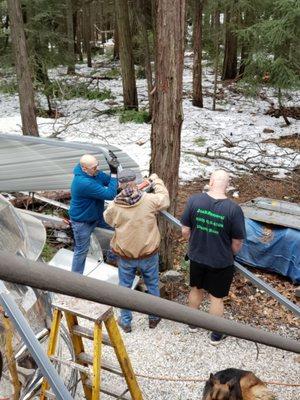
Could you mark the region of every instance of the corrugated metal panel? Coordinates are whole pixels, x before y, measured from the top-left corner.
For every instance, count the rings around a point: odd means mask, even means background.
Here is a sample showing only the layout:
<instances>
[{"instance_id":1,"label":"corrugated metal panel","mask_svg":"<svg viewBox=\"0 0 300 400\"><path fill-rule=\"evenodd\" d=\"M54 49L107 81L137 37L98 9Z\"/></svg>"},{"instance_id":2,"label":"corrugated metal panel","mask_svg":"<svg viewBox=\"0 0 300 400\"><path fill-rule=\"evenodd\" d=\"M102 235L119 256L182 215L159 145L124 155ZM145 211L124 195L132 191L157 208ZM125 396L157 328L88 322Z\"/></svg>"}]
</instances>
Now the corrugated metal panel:
<instances>
[{"instance_id":1,"label":"corrugated metal panel","mask_svg":"<svg viewBox=\"0 0 300 400\"><path fill-rule=\"evenodd\" d=\"M278 200L259 197L247 202L241 206L245 215L247 218L266 223L278 225L292 228L300 230L300 205L298 204Z\"/></svg>"},{"instance_id":2,"label":"corrugated metal panel","mask_svg":"<svg viewBox=\"0 0 300 400\"><path fill-rule=\"evenodd\" d=\"M69 189L72 178L72 172L74 167L78 162L80 157L86 153L95 155L99 161L101 170L109 173L109 169L105 158L108 154L108 150L112 150L117 156L123 168L130 168L138 170L138 166L136 162L130 158L127 154L117 147L108 145L93 145L84 143L70 142L54 139L47 139L24 136L0 134L0 192L27 191L35 191L65 189Z\"/></svg>"}]
</instances>

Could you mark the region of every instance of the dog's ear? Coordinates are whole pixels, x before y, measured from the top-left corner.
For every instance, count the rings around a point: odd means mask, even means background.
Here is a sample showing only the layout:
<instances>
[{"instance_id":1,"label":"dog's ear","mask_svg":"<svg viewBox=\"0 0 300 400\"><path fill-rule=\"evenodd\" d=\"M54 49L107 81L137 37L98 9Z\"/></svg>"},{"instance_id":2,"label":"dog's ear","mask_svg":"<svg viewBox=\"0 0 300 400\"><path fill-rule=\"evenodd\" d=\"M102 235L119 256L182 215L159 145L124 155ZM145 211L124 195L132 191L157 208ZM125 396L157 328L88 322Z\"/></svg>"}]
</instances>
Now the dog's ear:
<instances>
[{"instance_id":1,"label":"dog's ear","mask_svg":"<svg viewBox=\"0 0 300 400\"><path fill-rule=\"evenodd\" d=\"M219 380L215 378L215 377L211 372L209 379L210 384L213 386L218 383L219 383Z\"/></svg>"}]
</instances>

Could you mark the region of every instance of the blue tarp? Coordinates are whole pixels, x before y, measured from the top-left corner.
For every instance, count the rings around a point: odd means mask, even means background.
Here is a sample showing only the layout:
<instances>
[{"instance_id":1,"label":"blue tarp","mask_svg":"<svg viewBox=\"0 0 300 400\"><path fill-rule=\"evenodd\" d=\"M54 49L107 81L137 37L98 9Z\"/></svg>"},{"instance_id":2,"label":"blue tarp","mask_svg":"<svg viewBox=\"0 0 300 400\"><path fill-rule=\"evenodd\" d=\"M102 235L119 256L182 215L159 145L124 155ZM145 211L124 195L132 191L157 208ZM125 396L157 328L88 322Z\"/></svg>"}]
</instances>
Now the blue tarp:
<instances>
[{"instance_id":1,"label":"blue tarp","mask_svg":"<svg viewBox=\"0 0 300 400\"><path fill-rule=\"evenodd\" d=\"M275 225L267 225L250 219L246 219L246 226L247 238L244 242L243 247L236 257L236 260L254 267L257 267L272 271L288 277L295 283L300 283L300 231L295 229L287 228Z\"/></svg>"}]
</instances>

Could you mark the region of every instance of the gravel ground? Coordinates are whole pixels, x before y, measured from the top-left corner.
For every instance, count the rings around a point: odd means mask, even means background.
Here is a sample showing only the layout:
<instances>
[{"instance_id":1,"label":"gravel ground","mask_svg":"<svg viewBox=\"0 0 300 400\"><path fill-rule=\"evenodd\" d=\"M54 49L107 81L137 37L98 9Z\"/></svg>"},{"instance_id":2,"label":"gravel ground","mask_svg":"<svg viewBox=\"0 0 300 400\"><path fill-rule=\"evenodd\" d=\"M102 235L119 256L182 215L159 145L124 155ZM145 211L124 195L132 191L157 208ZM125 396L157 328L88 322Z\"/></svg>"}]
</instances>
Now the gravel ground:
<instances>
[{"instance_id":1,"label":"gravel ground","mask_svg":"<svg viewBox=\"0 0 300 400\"><path fill-rule=\"evenodd\" d=\"M132 333L122 334L131 362L136 373L149 376L179 378L178 381L160 380L151 380L144 377L137 377L145 400L201 400L204 382L210 374L229 367L239 368L253 371L261 380L284 383L300 384L300 356L292 353L279 350L262 345L257 346L251 342L231 337L226 338L217 348L209 344L209 332L199 329L197 333L190 333L185 325L170 321L164 320L153 330L149 330L147 316L134 312L133 329ZM278 400L300 400L300 387L268 385ZM102 382L108 384L112 387L118 387L124 382L121 378L102 370ZM299 331L281 325L276 332L284 336L295 338L299 337ZM102 353L104 359L117 363L116 358L112 348L104 345ZM75 398L75 400L84 399L82 387L79 382ZM83 300L74 299L75 304L91 311L90 304L83 304ZM86 351L92 355L92 343L86 339L85 344ZM80 324L91 327L91 322L84 320L80 320ZM185 378L196 378L195 381L186 382L181 379ZM3 397L5 393L2 380L0 393ZM101 395L101 400L107 400L112 398L106 395ZM93 305L93 313L96 312L97 305ZM226 318L233 318L227 312Z\"/></svg>"},{"instance_id":2,"label":"gravel ground","mask_svg":"<svg viewBox=\"0 0 300 400\"><path fill-rule=\"evenodd\" d=\"M145 375L169 377L196 377L199 381L192 382L151 380L141 377L137 377L145 400L181 400L200 400L204 384L201 380L209 377L210 372L214 372L231 367L252 370L261 380L292 383L299 383L300 367L300 360L298 355L261 345L257 346L253 343L240 339L228 337L217 347L209 344L209 332L199 329L197 333L189 333L185 325L165 320L161 322L155 330L149 330L147 317L138 313L134 313L133 329L132 333L126 334L122 332L128 353L136 373ZM300 399L300 388L270 385L269 387L279 400L293 400ZM111 374L104 371L102 376L103 382L107 382L114 386L119 385L120 378L114 379ZM112 350L105 346L103 350L103 357L112 361L116 360ZM282 327L280 333L290 337L290 333ZM81 387L79 388L76 399L82 399ZM110 399L106 395L101 399ZM291 336L296 336L294 331Z\"/></svg>"}]
</instances>

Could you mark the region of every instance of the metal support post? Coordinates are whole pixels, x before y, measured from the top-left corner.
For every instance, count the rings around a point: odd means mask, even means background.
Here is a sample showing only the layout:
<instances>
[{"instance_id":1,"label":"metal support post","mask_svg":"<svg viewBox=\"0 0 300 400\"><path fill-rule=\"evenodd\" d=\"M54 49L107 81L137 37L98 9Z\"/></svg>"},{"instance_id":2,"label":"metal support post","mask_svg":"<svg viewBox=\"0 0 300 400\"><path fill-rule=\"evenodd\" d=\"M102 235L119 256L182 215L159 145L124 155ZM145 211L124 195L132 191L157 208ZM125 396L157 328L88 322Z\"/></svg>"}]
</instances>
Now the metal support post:
<instances>
[{"instance_id":1,"label":"metal support post","mask_svg":"<svg viewBox=\"0 0 300 400\"><path fill-rule=\"evenodd\" d=\"M58 400L72 400L72 398L54 367L44 352L40 344L36 338L28 323L11 296L7 292L2 282L0 282L0 302L5 312L13 323L23 340L32 356L49 383Z\"/></svg>"}]
</instances>

